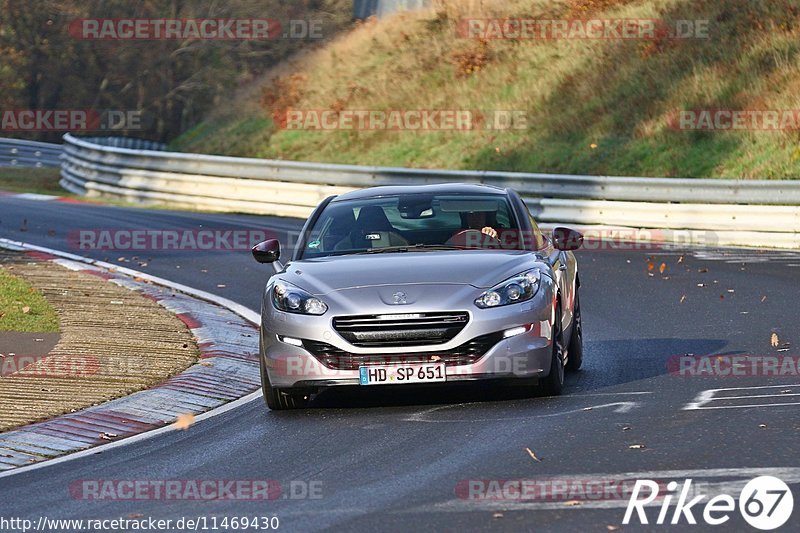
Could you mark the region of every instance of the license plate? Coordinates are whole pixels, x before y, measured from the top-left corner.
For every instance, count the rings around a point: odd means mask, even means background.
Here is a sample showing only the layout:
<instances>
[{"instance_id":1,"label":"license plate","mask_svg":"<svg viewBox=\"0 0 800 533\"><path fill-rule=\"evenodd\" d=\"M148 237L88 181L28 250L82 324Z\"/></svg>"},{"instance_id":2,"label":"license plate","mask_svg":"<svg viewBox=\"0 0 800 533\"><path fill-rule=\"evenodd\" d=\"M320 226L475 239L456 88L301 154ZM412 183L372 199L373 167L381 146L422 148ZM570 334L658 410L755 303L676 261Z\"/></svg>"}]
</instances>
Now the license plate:
<instances>
[{"instance_id":1,"label":"license plate","mask_svg":"<svg viewBox=\"0 0 800 533\"><path fill-rule=\"evenodd\" d=\"M360 385L406 384L436 382L442 382L446 381L446 366L442 363L435 364L402 365L386 366L363 366L359 368L360 374Z\"/></svg>"}]
</instances>

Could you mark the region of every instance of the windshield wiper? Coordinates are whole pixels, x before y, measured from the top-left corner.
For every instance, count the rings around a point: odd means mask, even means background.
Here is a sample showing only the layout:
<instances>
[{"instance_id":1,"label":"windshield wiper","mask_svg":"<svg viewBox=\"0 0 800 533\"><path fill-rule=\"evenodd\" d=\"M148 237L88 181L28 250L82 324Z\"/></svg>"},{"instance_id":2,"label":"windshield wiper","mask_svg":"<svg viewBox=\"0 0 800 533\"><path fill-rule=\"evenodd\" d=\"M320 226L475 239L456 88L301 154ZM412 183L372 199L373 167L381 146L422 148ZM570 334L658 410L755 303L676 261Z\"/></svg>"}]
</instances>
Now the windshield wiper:
<instances>
[{"instance_id":1,"label":"windshield wiper","mask_svg":"<svg viewBox=\"0 0 800 533\"><path fill-rule=\"evenodd\" d=\"M400 253L418 251L430 251L463 250L468 249L463 247L457 246L433 244L417 244L415 245L396 246L381 248L376 248L356 253L359 254L396 253Z\"/></svg>"}]
</instances>

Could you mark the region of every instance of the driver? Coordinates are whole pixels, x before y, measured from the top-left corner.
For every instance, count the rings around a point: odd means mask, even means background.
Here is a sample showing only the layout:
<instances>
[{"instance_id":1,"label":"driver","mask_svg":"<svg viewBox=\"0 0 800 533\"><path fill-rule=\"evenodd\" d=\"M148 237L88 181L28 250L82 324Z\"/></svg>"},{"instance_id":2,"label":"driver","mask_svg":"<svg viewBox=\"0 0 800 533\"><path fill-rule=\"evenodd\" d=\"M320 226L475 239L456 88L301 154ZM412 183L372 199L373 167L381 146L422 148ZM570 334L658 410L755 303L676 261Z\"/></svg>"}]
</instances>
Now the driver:
<instances>
[{"instance_id":1,"label":"driver","mask_svg":"<svg viewBox=\"0 0 800 533\"><path fill-rule=\"evenodd\" d=\"M498 234L497 230L490 226L487 220L487 211L473 211L469 212L463 213L463 220L465 225L464 230L478 230L482 233L496 239L498 238Z\"/></svg>"}]
</instances>

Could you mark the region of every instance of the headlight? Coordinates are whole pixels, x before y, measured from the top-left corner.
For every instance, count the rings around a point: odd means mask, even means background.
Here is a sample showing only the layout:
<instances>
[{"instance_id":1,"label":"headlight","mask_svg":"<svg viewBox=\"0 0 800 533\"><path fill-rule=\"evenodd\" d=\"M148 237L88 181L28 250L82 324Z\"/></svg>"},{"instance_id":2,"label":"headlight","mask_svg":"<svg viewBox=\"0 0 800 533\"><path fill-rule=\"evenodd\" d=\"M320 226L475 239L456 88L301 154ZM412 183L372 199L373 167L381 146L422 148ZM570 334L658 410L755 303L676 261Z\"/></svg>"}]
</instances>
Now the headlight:
<instances>
[{"instance_id":1,"label":"headlight","mask_svg":"<svg viewBox=\"0 0 800 533\"><path fill-rule=\"evenodd\" d=\"M533 269L517 275L499 284L491 289L486 291L479 297L474 302L477 307L482 308L489 308L502 306L521 302L529 300L535 295L539 287L540 273L539 269Z\"/></svg>"},{"instance_id":2,"label":"headlight","mask_svg":"<svg viewBox=\"0 0 800 533\"><path fill-rule=\"evenodd\" d=\"M276 309L286 312L302 314L321 315L327 312L328 308L325 303L301 289L284 281L276 281L272 288L272 301Z\"/></svg>"}]
</instances>

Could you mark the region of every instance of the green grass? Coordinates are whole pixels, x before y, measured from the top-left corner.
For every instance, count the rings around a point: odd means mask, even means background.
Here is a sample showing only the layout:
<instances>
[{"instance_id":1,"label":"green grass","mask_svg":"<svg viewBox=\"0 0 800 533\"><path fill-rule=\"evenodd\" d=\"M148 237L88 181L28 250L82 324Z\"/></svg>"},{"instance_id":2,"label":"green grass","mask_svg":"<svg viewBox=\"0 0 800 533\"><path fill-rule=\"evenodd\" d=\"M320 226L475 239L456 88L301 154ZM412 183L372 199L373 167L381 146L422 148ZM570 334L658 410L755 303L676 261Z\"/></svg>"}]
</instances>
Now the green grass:
<instances>
[{"instance_id":1,"label":"green grass","mask_svg":"<svg viewBox=\"0 0 800 533\"><path fill-rule=\"evenodd\" d=\"M280 159L375 165L611 175L762 179L795 179L800 177L800 132L690 132L673 130L667 121L675 110L710 108L737 109L797 109L800 86L800 10L792 0L727 0L486 0L480 3L438 1L437 11L409 14L364 24L314 52L304 55L225 101L209 119L176 140L172 146L187 151ZM528 128L508 131L432 132L345 131L329 132L278 130L271 119L273 111L285 109L445 109L522 110L528 118ZM475 41L456 38L456 23L463 18L653 18L665 20L709 20L709 39L623 40Z\"/></svg>"},{"instance_id":2,"label":"green grass","mask_svg":"<svg viewBox=\"0 0 800 533\"><path fill-rule=\"evenodd\" d=\"M12 275L6 270L0 267L0 331L25 332L59 332L58 317L55 310L44 298L39 292L24 281Z\"/></svg>"},{"instance_id":3,"label":"green grass","mask_svg":"<svg viewBox=\"0 0 800 533\"><path fill-rule=\"evenodd\" d=\"M0 190L31 193L58 195L67 195L66 191L59 186L59 168L51 168L47 167L39 168L15 168L0 168Z\"/></svg>"}]
</instances>

